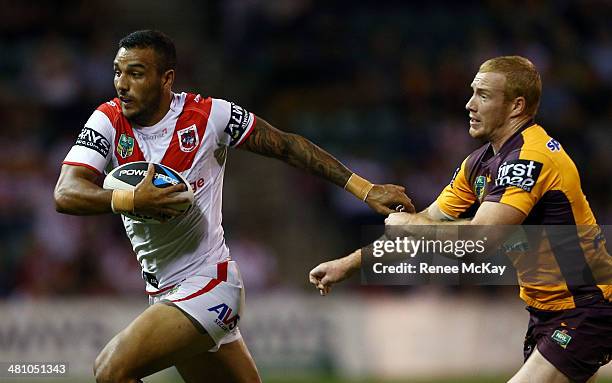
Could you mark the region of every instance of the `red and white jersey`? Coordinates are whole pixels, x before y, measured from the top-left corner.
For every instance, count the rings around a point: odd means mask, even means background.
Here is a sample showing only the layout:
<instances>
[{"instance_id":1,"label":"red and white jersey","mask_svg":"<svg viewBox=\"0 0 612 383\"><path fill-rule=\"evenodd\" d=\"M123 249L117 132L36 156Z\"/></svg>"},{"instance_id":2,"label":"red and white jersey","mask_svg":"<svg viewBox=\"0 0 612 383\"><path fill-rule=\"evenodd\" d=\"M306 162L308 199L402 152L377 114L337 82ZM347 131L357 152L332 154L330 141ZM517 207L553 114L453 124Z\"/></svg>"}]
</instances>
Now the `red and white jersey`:
<instances>
[{"instance_id":1,"label":"red and white jersey","mask_svg":"<svg viewBox=\"0 0 612 383\"><path fill-rule=\"evenodd\" d=\"M149 161L163 164L181 173L193 187L195 197L194 206L185 214L163 224L145 224L122 216L126 232L149 283L148 290L153 291L164 288L179 282L205 265L217 263L229 257L229 251L225 243L222 225L222 189L227 147L236 147L246 140L256 123L255 116L236 104L221 99L205 98L195 94L174 94L168 113L154 126L142 127L131 124L121 112L120 101L116 98L99 106L90 117L63 163L87 167L101 173L123 164L136 161Z\"/></svg>"}]
</instances>

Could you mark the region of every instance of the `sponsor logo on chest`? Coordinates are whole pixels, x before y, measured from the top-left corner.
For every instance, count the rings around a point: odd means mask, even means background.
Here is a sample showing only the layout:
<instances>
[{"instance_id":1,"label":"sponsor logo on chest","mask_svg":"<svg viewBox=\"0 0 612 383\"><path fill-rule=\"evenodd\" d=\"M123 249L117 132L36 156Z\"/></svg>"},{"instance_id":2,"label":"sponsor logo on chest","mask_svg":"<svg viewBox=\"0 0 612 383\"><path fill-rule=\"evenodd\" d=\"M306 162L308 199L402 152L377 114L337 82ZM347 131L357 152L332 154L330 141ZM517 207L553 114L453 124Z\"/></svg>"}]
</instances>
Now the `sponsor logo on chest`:
<instances>
[{"instance_id":1,"label":"sponsor logo on chest","mask_svg":"<svg viewBox=\"0 0 612 383\"><path fill-rule=\"evenodd\" d=\"M511 186L517 187L530 193L537 181L542 169L543 164L537 161L521 159L515 159L517 160L506 161L500 165L495 183L496 186L502 186L506 187Z\"/></svg>"},{"instance_id":2,"label":"sponsor logo on chest","mask_svg":"<svg viewBox=\"0 0 612 383\"><path fill-rule=\"evenodd\" d=\"M190 182L190 184L194 193L195 193L203 187L205 186L205 181L203 177L201 177L197 179L197 181Z\"/></svg>"},{"instance_id":3,"label":"sponsor logo on chest","mask_svg":"<svg viewBox=\"0 0 612 383\"><path fill-rule=\"evenodd\" d=\"M164 128L161 132L153 134L142 134L139 136L142 140L146 141L150 141L155 140L162 138L168 133L168 129L166 128Z\"/></svg>"}]
</instances>

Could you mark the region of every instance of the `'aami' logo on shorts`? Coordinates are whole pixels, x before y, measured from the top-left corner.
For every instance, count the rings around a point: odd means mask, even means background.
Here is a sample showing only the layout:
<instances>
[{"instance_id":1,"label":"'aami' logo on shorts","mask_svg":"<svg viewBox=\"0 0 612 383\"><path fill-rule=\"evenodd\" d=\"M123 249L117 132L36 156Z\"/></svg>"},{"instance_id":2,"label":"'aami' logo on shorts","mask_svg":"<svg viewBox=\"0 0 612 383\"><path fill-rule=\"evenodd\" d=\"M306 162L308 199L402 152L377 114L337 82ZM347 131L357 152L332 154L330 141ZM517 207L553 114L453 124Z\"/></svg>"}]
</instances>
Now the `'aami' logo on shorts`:
<instances>
[{"instance_id":1,"label":"'aami' logo on shorts","mask_svg":"<svg viewBox=\"0 0 612 383\"><path fill-rule=\"evenodd\" d=\"M209 308L208 311L214 312L218 314L217 319L215 319L215 323L225 330L230 331L236 327L240 318L238 314L231 316L233 310L227 305L223 303L216 306Z\"/></svg>"},{"instance_id":2,"label":"'aami' logo on shorts","mask_svg":"<svg viewBox=\"0 0 612 383\"><path fill-rule=\"evenodd\" d=\"M521 159L517 159L515 160L507 161L500 165L495 183L496 186L514 186L530 192L536 183L542 169L543 164L537 161Z\"/></svg>"}]
</instances>

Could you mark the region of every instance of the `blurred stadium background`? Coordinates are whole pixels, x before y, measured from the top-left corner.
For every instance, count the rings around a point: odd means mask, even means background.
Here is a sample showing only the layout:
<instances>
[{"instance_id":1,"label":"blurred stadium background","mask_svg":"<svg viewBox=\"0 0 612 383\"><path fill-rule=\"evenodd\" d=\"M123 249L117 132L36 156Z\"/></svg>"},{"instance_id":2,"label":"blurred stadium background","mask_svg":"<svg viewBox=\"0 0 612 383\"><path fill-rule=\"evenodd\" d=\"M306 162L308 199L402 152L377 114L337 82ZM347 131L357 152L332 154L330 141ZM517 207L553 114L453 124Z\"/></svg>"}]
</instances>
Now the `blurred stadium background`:
<instances>
[{"instance_id":1,"label":"blurred stadium background","mask_svg":"<svg viewBox=\"0 0 612 383\"><path fill-rule=\"evenodd\" d=\"M479 144L468 138L465 105L470 93L469 84L483 59L504 54L521 54L533 60L543 76L544 90L538 121L565 146L581 171L583 186L600 224L612 224L612 133L612 3L608 1L503 1L463 2L248 0L202 1L74 1L48 2L1 0L0 5L0 343L0 361L69 361L72 382L92 381L90 370L95 356L104 344L146 306L139 269L117 217L72 217L55 214L52 193L61 162L91 111L114 95L111 66L119 38L136 29L157 28L175 39L179 57L176 91L193 91L234 101L282 129L307 136L372 181L405 184L418 209L432 202L467 153ZM343 191L276 162L238 151L230 153L225 179L224 223L231 252L240 263L249 295L242 330L267 382L502 382L520 366L527 316L514 287L455 289L427 286L416 288L372 288L359 286L358 278L336 288L332 296L321 298L307 283L307 272L318 262L343 255L363 244L362 225L381 224L383 220ZM147 381L175 382L172 370Z\"/></svg>"}]
</instances>

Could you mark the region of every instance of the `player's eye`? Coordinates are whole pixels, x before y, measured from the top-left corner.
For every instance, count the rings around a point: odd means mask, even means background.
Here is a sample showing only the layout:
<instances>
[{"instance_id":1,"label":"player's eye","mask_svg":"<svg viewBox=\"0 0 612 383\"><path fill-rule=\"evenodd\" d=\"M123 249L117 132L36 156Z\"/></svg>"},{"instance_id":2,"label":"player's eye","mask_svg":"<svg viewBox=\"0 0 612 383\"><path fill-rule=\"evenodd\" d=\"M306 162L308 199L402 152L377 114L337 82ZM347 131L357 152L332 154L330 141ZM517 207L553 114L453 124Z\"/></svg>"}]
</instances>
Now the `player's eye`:
<instances>
[{"instance_id":1,"label":"player's eye","mask_svg":"<svg viewBox=\"0 0 612 383\"><path fill-rule=\"evenodd\" d=\"M115 77L119 77L121 74L122 73L118 70L114 70L114 75Z\"/></svg>"},{"instance_id":2,"label":"player's eye","mask_svg":"<svg viewBox=\"0 0 612 383\"><path fill-rule=\"evenodd\" d=\"M131 72L132 77L139 78L143 76L143 74L139 72Z\"/></svg>"}]
</instances>

